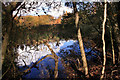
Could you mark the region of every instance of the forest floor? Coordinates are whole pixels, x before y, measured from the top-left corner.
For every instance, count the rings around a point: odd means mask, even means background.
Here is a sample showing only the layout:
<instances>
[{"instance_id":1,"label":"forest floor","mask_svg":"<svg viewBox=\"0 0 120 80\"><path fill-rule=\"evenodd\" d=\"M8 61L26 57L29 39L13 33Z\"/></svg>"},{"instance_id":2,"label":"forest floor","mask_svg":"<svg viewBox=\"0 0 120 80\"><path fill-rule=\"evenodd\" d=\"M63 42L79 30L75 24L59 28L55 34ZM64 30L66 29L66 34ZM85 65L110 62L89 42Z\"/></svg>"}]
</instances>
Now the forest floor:
<instances>
[{"instance_id":1,"label":"forest floor","mask_svg":"<svg viewBox=\"0 0 120 80\"><path fill-rule=\"evenodd\" d=\"M90 80L94 79L99 80L101 75L102 69L102 60L101 55L99 55L96 53L93 54L97 56L95 57L90 58L92 59L86 60L88 61L89 77L85 77L83 68L81 62L82 64L82 60L80 60L80 64L79 65L77 60L76 59L78 58L73 57L75 58L69 58L71 59L69 63L68 64L64 64L64 61L63 63L65 67L66 71L67 75L68 73L68 78L72 79L72 78L84 80ZM120 80L120 64L117 64L113 65L112 62L112 57L108 56L110 55L109 51L108 54L106 57L107 61L106 59L105 73L104 76L104 80ZM101 53L102 51L101 49L103 48L97 48L94 50L98 50L100 53L98 54L103 54ZM84 42L87 48L88 45L89 47L88 42L85 42L86 41L88 40L84 39ZM95 47L95 43L93 41L89 42L92 43L92 47ZM91 57L91 53L88 52L87 55L88 56L90 55Z\"/></svg>"}]
</instances>

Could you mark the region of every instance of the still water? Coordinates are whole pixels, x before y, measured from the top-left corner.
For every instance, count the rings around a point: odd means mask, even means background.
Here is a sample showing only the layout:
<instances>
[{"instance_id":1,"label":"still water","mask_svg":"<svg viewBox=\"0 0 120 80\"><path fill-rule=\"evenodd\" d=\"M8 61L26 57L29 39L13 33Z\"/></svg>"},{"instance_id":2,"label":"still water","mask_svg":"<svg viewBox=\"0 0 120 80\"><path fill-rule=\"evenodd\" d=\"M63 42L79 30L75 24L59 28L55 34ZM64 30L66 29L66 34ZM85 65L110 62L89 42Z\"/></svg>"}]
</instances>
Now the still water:
<instances>
[{"instance_id":1,"label":"still water","mask_svg":"<svg viewBox=\"0 0 120 80\"><path fill-rule=\"evenodd\" d=\"M22 71L28 68L23 66L27 65L29 67L34 63L39 60L43 57L47 55L47 54L51 54L50 50L49 49L46 45L42 44L38 45L37 47L33 46L25 46L24 44L24 49L22 50L19 45L19 49L18 47L17 51L19 55L15 61L16 61L18 66L19 66L20 70ZM73 51L78 55L80 55L80 51L78 41L76 40L60 40L58 44L60 45L55 45L58 43L56 42L49 42L49 44L53 50L56 54L57 55L59 56L58 69L58 75L59 73L58 77L62 78L66 77L65 69L61 61L61 57L62 59L64 55L65 58L66 55L71 54L71 51ZM39 67L37 68L33 68L31 69L29 74L22 76L25 78L47 78L52 77L54 76L50 74L54 74L54 68L55 66L54 59L50 58L46 58L37 65ZM85 48L85 52L89 52L91 49L89 48ZM88 61L92 56L87 56Z\"/></svg>"}]
</instances>

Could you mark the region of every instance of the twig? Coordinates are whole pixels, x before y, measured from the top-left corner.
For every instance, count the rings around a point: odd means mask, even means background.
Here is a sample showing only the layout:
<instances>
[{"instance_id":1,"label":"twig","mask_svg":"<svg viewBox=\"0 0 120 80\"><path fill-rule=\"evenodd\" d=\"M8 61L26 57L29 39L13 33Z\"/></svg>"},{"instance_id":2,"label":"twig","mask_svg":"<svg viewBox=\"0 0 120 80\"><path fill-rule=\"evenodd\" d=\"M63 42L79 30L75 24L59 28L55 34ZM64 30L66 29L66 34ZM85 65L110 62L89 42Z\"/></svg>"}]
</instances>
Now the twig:
<instances>
[{"instance_id":1,"label":"twig","mask_svg":"<svg viewBox=\"0 0 120 80\"><path fill-rule=\"evenodd\" d=\"M117 72L119 70L113 70L111 73L111 79L112 77L114 72Z\"/></svg>"},{"instance_id":2,"label":"twig","mask_svg":"<svg viewBox=\"0 0 120 80\"><path fill-rule=\"evenodd\" d=\"M11 63L9 67L4 74L0 77L1 80L9 70L11 66Z\"/></svg>"}]
</instances>

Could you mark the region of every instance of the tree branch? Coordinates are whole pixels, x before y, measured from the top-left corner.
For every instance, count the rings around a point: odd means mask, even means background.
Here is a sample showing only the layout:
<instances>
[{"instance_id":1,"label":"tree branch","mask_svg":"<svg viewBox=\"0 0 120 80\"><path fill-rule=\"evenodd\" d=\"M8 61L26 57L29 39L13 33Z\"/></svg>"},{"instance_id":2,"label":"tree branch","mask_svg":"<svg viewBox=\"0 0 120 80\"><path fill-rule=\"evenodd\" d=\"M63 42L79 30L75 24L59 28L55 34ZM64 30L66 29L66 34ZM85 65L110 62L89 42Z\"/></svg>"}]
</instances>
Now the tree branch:
<instances>
[{"instance_id":1,"label":"tree branch","mask_svg":"<svg viewBox=\"0 0 120 80\"><path fill-rule=\"evenodd\" d=\"M27 72L35 66L46 58L48 57L52 57L54 59L53 55L47 55L45 56L37 62L36 62L30 67L24 71L22 72L26 73Z\"/></svg>"},{"instance_id":2,"label":"tree branch","mask_svg":"<svg viewBox=\"0 0 120 80\"><path fill-rule=\"evenodd\" d=\"M100 34L102 33L96 28L97 27L93 25L93 29L94 27L96 31ZM93 23L87 14L87 17L91 24L93 24Z\"/></svg>"},{"instance_id":3,"label":"tree branch","mask_svg":"<svg viewBox=\"0 0 120 80\"><path fill-rule=\"evenodd\" d=\"M10 3L12 10L11 8L11 12L15 11L18 7L19 6L20 6L22 2L12 2Z\"/></svg>"},{"instance_id":4,"label":"tree branch","mask_svg":"<svg viewBox=\"0 0 120 80\"><path fill-rule=\"evenodd\" d=\"M12 20L16 17L19 12L19 11L22 7L23 6L25 5L25 1L17 10L17 13L13 16Z\"/></svg>"},{"instance_id":5,"label":"tree branch","mask_svg":"<svg viewBox=\"0 0 120 80\"><path fill-rule=\"evenodd\" d=\"M46 43L47 47L48 47L52 54L55 58L55 60L59 58L58 57L53 50L48 43Z\"/></svg>"},{"instance_id":6,"label":"tree branch","mask_svg":"<svg viewBox=\"0 0 120 80\"><path fill-rule=\"evenodd\" d=\"M52 55L47 55L45 56L37 62L36 62L30 67L24 71L22 72L24 73L28 73L26 72L30 71L31 68L36 67L36 65L46 58L49 57L53 58L55 61L55 66L54 77L57 78L58 74L58 57L50 46L47 42L46 40L44 41L43 42L45 43L49 49L51 51ZM41 44L42 42L42 41L40 42Z\"/></svg>"},{"instance_id":7,"label":"tree branch","mask_svg":"<svg viewBox=\"0 0 120 80\"><path fill-rule=\"evenodd\" d=\"M5 6L2 1L2 10L4 10L5 12L6 8Z\"/></svg>"}]
</instances>

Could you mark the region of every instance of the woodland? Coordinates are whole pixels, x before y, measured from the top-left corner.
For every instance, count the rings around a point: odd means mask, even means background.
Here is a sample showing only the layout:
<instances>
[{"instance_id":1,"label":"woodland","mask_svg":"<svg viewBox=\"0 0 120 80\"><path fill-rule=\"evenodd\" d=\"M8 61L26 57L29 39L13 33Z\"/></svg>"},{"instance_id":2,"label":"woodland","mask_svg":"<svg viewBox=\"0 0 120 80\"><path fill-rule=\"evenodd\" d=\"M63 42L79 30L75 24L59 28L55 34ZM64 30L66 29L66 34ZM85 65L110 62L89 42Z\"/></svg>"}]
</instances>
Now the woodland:
<instances>
[{"instance_id":1,"label":"woodland","mask_svg":"<svg viewBox=\"0 0 120 80\"><path fill-rule=\"evenodd\" d=\"M70 79L89 80L93 79L102 80L120 80L120 2L107 2L107 0L104 0L104 2L74 2L70 1L68 2L64 2L64 6L68 7L73 9L72 13L67 12L67 11L56 19L52 15L47 14L51 8L58 10L61 6L62 1L36 1L26 2L22 0L22 2L0 2L1 7L2 7L1 11L0 16L2 22L2 26L1 39L0 43L2 43L1 48L2 48L1 53L2 57L1 61L2 67L2 75L0 78L3 80L19 80L34 79L32 80L41 79L39 80L45 79L49 80L60 79ZM42 11L46 14L41 16L36 10L36 16L31 15L23 16L23 14L31 11L35 11L38 7L42 7ZM33 60L36 55L38 58ZM17 13L13 15L14 11ZM43 3L46 6L42 6ZM24 55L28 55L25 58ZM31 56L29 56L32 55L32 59Z\"/></svg>"}]
</instances>

